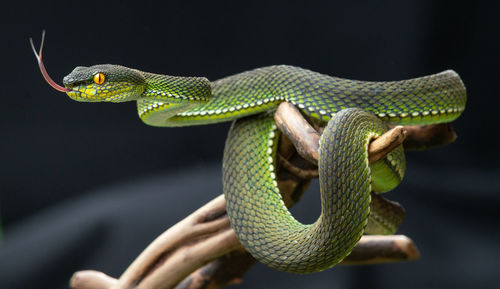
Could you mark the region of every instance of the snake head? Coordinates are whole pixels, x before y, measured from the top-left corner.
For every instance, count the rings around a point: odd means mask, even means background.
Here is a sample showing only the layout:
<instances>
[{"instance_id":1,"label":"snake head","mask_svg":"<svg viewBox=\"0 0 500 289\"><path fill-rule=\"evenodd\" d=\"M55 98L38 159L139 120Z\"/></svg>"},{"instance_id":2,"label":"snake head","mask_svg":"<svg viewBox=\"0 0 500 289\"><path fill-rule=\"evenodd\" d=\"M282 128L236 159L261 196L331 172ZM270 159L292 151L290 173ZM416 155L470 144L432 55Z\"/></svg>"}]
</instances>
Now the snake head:
<instances>
[{"instance_id":1,"label":"snake head","mask_svg":"<svg viewBox=\"0 0 500 289\"><path fill-rule=\"evenodd\" d=\"M140 71L117 65L105 64L86 67L77 67L68 75L63 80L64 87L68 89L67 93L69 97L77 101L86 102L98 102L102 101L113 102L122 102L136 100L141 96L145 88L145 79L143 75Z\"/></svg>"},{"instance_id":2,"label":"snake head","mask_svg":"<svg viewBox=\"0 0 500 289\"><path fill-rule=\"evenodd\" d=\"M113 65L107 64L88 67L77 67L67 76L63 80L64 87L54 82L47 72L42 59L42 55L45 36L45 32L43 29L41 43L38 53L36 50L32 38L29 39L34 54L36 58L41 72L44 78L50 86L59 91L67 93L74 100L85 102L98 102L102 101L115 102L124 102L138 99L144 91L146 86L144 75L140 71L117 65Z\"/></svg>"}]
</instances>

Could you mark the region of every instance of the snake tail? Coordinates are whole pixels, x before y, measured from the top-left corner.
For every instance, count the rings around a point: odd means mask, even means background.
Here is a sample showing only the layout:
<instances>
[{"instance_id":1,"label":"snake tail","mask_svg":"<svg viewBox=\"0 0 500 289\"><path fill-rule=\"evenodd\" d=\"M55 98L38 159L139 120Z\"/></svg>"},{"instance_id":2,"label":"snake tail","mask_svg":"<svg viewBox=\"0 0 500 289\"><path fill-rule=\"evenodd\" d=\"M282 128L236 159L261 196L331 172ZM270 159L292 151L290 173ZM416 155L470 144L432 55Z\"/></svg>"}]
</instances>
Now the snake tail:
<instances>
[{"instance_id":1,"label":"snake tail","mask_svg":"<svg viewBox=\"0 0 500 289\"><path fill-rule=\"evenodd\" d=\"M371 174L367 151L369 142L372 138L385 132L386 126L373 114L360 109L354 108L342 110L330 120L320 140L319 159L319 176L322 211L316 222L312 224L302 224L293 217L284 204L277 185L275 157L278 138L278 133L272 117L263 116L238 120L234 123L227 140L224 153L223 182L227 205L227 210L232 226L243 245L255 258L278 270L296 273L307 273L324 270L337 264L349 254L363 234L370 211Z\"/></svg>"},{"instance_id":2,"label":"snake tail","mask_svg":"<svg viewBox=\"0 0 500 289\"><path fill-rule=\"evenodd\" d=\"M394 201L389 200L373 192L372 191L371 198L370 209L370 213L367 225L365 229L365 234L380 235L391 235L396 233L403 221L406 215L405 209L398 203Z\"/></svg>"}]
</instances>

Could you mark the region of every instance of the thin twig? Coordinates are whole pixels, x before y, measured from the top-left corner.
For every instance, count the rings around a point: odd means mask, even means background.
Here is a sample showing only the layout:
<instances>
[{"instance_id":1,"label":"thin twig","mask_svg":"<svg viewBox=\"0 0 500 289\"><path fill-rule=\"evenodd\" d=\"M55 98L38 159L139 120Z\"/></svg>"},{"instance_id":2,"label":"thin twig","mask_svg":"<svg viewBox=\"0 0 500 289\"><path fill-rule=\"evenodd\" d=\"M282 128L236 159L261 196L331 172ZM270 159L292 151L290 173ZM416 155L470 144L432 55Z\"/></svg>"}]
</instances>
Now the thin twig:
<instances>
[{"instance_id":1,"label":"thin twig","mask_svg":"<svg viewBox=\"0 0 500 289\"><path fill-rule=\"evenodd\" d=\"M85 270L83 271L79 271L75 273L72 277L70 281L70 285L72 288L104 289L108 289L115 285L118 281L118 280L107 275L101 272L93 270Z\"/></svg>"}]
</instances>

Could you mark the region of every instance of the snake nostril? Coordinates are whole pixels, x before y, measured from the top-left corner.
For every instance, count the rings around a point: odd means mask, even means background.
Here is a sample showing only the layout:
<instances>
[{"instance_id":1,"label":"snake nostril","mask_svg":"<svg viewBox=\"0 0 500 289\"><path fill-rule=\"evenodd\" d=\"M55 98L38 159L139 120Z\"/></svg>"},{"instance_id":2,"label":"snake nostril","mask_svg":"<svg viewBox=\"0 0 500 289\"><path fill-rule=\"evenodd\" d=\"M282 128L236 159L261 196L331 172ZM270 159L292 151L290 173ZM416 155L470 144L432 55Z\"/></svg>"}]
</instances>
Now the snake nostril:
<instances>
[{"instance_id":1,"label":"snake nostril","mask_svg":"<svg viewBox=\"0 0 500 289\"><path fill-rule=\"evenodd\" d=\"M75 79L74 78L69 76L65 76L63 79L63 84L66 86L71 86L75 81Z\"/></svg>"}]
</instances>

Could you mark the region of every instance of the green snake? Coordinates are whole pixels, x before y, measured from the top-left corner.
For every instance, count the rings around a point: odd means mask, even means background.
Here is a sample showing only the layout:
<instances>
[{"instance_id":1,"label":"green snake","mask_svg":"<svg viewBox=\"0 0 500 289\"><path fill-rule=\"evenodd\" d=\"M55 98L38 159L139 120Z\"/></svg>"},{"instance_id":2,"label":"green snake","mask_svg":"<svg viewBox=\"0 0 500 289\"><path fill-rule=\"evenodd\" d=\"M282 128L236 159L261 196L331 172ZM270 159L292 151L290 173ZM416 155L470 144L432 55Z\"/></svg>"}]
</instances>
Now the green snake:
<instances>
[{"instance_id":1,"label":"green snake","mask_svg":"<svg viewBox=\"0 0 500 289\"><path fill-rule=\"evenodd\" d=\"M117 65L97 65L89 67L76 67L63 81L64 87L57 85L47 74L41 58L42 47L38 55L33 47L42 73L51 86L66 93L73 100L85 102L115 102L136 101L139 117L148 125L163 127L207 124L234 120L225 145L223 164L223 186L230 223L244 247L258 260L276 269L296 273L306 273L323 270L338 263L348 255L364 233L370 233L367 226L368 219L379 214L370 214L371 191L384 192L392 189L400 183L406 167L402 146L397 147L383 159L372 164L368 163L367 149L370 141L385 132L388 124L420 125L453 121L464 111L466 99L465 88L458 74L450 70L428 76L400 81L374 82L343 79L292 66L280 65L260 68L234 75L212 82L202 77L180 77L149 73ZM276 177L276 154L280 134L273 120L273 113L280 102L289 102L314 121L327 125L321 138L318 164L322 211L314 224L302 224L291 215L281 198ZM385 233L391 234L395 230L387 229Z\"/></svg>"}]
</instances>

